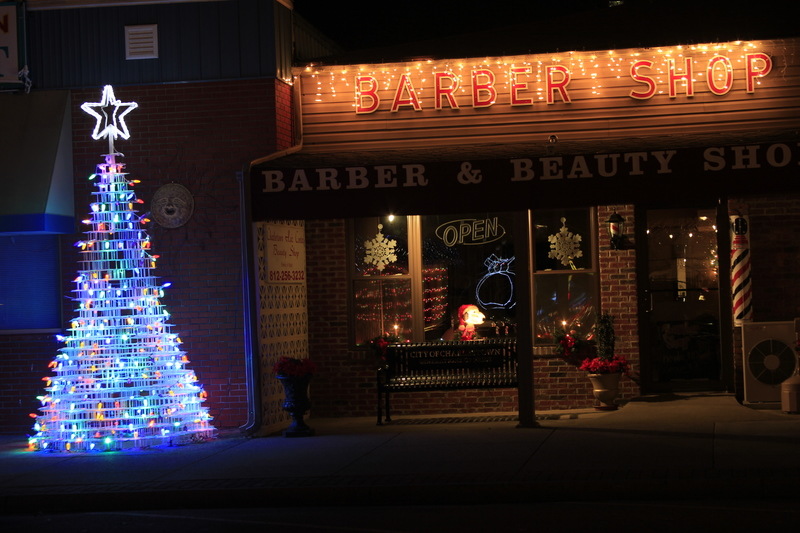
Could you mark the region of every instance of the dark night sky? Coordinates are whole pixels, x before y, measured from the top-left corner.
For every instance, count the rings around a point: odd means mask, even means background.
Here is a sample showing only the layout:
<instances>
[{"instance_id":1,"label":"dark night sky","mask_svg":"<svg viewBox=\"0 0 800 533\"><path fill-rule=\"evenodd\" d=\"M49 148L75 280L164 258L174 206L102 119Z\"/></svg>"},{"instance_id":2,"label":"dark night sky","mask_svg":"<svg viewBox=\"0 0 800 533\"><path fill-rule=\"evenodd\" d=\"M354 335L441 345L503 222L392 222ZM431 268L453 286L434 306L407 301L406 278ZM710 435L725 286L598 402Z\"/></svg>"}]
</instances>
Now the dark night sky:
<instances>
[{"instance_id":1,"label":"dark night sky","mask_svg":"<svg viewBox=\"0 0 800 533\"><path fill-rule=\"evenodd\" d=\"M294 0L295 10L329 37L348 50L371 48L388 44L396 44L469 33L524 20L536 20L563 13L597 8L607 5L607 0L563 0L551 1L529 0L405 0L393 2L384 2L373 0L350 0L342 2L327 0Z\"/></svg>"},{"instance_id":2,"label":"dark night sky","mask_svg":"<svg viewBox=\"0 0 800 533\"><path fill-rule=\"evenodd\" d=\"M556 51L646 47L662 45L795 37L799 35L800 2L779 0L626 0L622 7L609 7L609 0L403 0L399 2L356 0L341 1L323 0L294 0L295 11L349 52L374 49L375 59L401 59L405 57L459 57L463 55L507 55Z\"/></svg>"}]
</instances>

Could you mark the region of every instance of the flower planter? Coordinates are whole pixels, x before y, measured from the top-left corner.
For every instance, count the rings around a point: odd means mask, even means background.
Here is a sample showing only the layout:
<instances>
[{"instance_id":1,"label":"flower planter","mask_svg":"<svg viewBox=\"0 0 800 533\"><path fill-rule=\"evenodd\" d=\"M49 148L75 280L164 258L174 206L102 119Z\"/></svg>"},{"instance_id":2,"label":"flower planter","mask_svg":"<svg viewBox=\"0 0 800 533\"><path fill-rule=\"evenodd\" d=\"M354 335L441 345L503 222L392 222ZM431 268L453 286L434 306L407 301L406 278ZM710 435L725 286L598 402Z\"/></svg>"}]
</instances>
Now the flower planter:
<instances>
[{"instance_id":1,"label":"flower planter","mask_svg":"<svg viewBox=\"0 0 800 533\"><path fill-rule=\"evenodd\" d=\"M314 430L306 425L303 418L306 412L310 409L311 405L308 394L308 389L311 378L311 375L301 376L288 376L276 375L284 387L285 399L282 408L289 413L292 418L292 424L283 433L285 437L304 437L314 435Z\"/></svg>"},{"instance_id":2,"label":"flower planter","mask_svg":"<svg viewBox=\"0 0 800 533\"><path fill-rule=\"evenodd\" d=\"M595 410L615 410L619 407L614 403L619 394L619 383L622 373L605 373L603 374L587 374L593 386L593 394L596 400Z\"/></svg>"}]
</instances>

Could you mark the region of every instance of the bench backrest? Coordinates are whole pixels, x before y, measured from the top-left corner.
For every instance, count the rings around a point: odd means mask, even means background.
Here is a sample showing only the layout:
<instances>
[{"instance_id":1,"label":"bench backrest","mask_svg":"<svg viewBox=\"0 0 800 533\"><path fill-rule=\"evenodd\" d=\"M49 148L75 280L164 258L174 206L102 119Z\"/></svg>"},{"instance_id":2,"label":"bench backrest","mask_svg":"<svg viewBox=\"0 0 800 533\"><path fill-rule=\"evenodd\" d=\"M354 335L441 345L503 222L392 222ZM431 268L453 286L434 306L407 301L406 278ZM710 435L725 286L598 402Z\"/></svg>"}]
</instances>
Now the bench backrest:
<instances>
[{"instance_id":1,"label":"bench backrest","mask_svg":"<svg viewBox=\"0 0 800 533\"><path fill-rule=\"evenodd\" d=\"M493 383L498 386L506 385L510 386L516 383L517 363L516 340L510 339L493 339L469 341L409 343L387 345L386 358L385 379L387 383L399 380L407 381L416 379L447 378L453 386L462 377L465 385L472 383L474 377L493 378L486 384Z\"/></svg>"}]
</instances>

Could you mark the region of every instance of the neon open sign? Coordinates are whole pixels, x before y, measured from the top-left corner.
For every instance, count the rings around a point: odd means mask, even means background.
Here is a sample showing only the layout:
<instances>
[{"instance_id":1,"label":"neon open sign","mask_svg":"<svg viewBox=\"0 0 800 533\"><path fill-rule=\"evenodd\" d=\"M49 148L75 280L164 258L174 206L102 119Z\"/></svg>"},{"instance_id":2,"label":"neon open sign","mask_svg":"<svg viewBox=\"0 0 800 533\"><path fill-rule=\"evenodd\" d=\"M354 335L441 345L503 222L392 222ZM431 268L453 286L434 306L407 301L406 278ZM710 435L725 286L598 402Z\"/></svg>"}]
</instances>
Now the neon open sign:
<instances>
[{"instance_id":1,"label":"neon open sign","mask_svg":"<svg viewBox=\"0 0 800 533\"><path fill-rule=\"evenodd\" d=\"M501 239L506 233L504 228L499 222L497 217L482 219L460 219L447 222L436 228L435 234L446 246L451 247L457 245L480 245L490 243Z\"/></svg>"}]
</instances>

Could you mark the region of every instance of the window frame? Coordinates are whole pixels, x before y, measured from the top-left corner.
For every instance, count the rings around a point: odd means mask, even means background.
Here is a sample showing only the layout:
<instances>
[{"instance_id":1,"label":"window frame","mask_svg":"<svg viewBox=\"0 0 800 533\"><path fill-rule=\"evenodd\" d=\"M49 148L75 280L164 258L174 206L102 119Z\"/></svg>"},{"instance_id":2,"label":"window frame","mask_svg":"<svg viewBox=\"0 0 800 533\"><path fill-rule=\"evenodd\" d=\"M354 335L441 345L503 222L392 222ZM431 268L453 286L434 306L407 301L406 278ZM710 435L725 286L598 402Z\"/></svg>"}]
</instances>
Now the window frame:
<instances>
[{"instance_id":1,"label":"window frame","mask_svg":"<svg viewBox=\"0 0 800 533\"><path fill-rule=\"evenodd\" d=\"M539 270L536 264L536 254L532 253L531 278L531 289L534 311L531 318L534 346L555 346L556 342L539 341L536 336L538 329L538 322L536 314L537 307L537 278L541 276L545 277L570 275L576 273L591 274L594 278L592 290L592 296L594 304L594 324L600 313L600 282L597 219L597 210L594 206L586 208L568 208L571 210L586 209L589 222L588 237L589 248L588 253L589 267L577 269ZM536 213L546 211L556 211L547 209L531 210L532 218L532 241L536 243Z\"/></svg>"},{"instance_id":2,"label":"window frame","mask_svg":"<svg viewBox=\"0 0 800 533\"><path fill-rule=\"evenodd\" d=\"M411 284L411 342L421 342L425 341L424 306L423 301L422 215L404 215L407 222L408 274L392 276L392 279L409 279ZM593 276L591 294L594 304L594 321L600 313L600 280L597 229L597 209L593 207L573 209L586 210L589 224L587 236L582 236L582 242L588 243L588 248L584 251L590 266L578 269L539 270L536 267L536 253L531 254L532 264L529 272L531 293L534 304L534 312L531 317L531 327L534 334L534 345L554 346L556 341L541 343L536 339L537 323L535 310L537 298L536 291L536 280L538 276L562 276L577 273L589 274ZM349 218L347 222L346 240L348 251L347 255L348 263L347 273L348 291L348 346L354 350L368 348L368 343L356 344L356 338L354 314L355 310L355 282L359 280L377 279L382 276L363 276L355 271L355 248L353 244L355 236L355 218ZM529 229L532 242L536 240L536 212L551 211L550 209L530 210L533 224Z\"/></svg>"},{"instance_id":3,"label":"window frame","mask_svg":"<svg viewBox=\"0 0 800 533\"><path fill-rule=\"evenodd\" d=\"M347 219L346 241L347 245L347 273L348 293L347 297L348 309L348 346L352 349L362 349L369 346L367 342L359 344L356 341L355 316L356 307L355 298L355 285L358 281L384 279L399 280L408 279L411 287L411 310L412 318L411 322L412 342L420 342L420 329L423 325L425 319L422 315L421 258L420 239L420 217L413 215L397 215L406 219L406 228L408 252L408 273L390 276L366 276L356 272L355 267L356 259L355 255L356 249L353 245L355 237L355 218Z\"/></svg>"}]
</instances>

